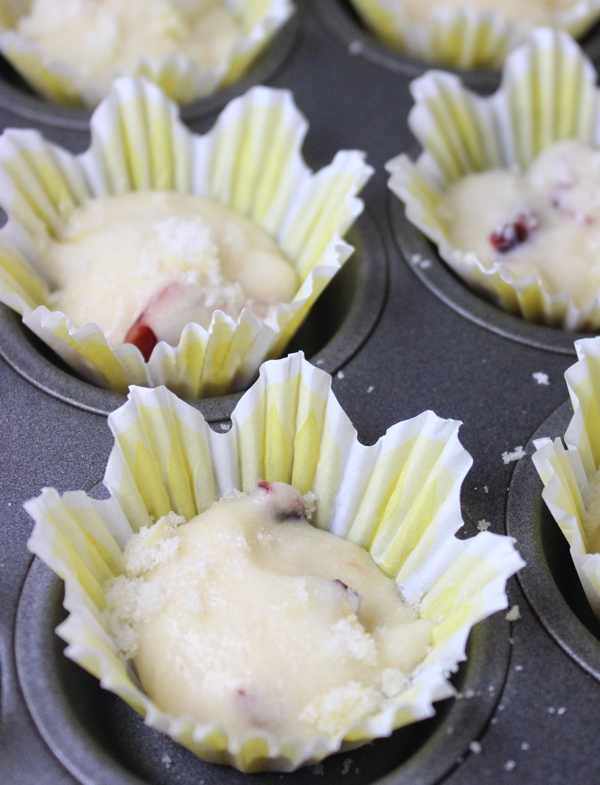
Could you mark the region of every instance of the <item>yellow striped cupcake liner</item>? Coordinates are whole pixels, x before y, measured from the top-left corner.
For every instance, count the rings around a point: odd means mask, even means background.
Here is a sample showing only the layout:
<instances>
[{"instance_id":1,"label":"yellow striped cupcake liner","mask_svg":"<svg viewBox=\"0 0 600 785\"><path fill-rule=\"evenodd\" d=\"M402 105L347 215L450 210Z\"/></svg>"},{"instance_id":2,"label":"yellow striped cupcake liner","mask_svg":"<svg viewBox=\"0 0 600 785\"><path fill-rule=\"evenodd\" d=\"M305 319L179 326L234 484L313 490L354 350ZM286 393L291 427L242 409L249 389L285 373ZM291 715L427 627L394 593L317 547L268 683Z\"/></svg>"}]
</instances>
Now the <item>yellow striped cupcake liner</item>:
<instances>
[{"instance_id":1,"label":"yellow striped cupcake liner","mask_svg":"<svg viewBox=\"0 0 600 785\"><path fill-rule=\"evenodd\" d=\"M600 524L600 520L594 522L586 510L590 494L590 485L596 480L600 466L600 338L579 340L575 344L579 361L567 370L565 375L574 413L563 440L546 438L535 441L536 452L533 456L533 461L544 484L543 499L569 542L571 555L587 597L595 614L600 618L600 553L594 552L591 546Z\"/></svg>"},{"instance_id":2,"label":"yellow striped cupcake liner","mask_svg":"<svg viewBox=\"0 0 600 785\"><path fill-rule=\"evenodd\" d=\"M510 538L485 532L464 541L453 536L462 525L459 489L473 461L458 440L459 423L428 412L394 426L373 446L362 446L350 421L331 391L331 376L312 366L299 353L263 365L257 382L241 399L232 415L232 429L226 433L213 432L200 413L165 389L131 388L128 402L107 419L116 441L103 480L112 497L98 502L77 491L60 496L51 488L25 505L36 524L28 547L65 581L65 608L71 613L56 632L69 643L65 653L143 715L148 725L160 729L205 760L233 765L243 771L272 770L289 771L338 751L350 749L435 713L432 703L454 694L447 678L465 658L465 647L472 625L508 605L504 584L523 564ZM279 738L259 728L242 737L216 724L204 725L162 713L134 683L101 614L105 604L103 581L122 573L122 549L132 533L171 511L190 519L232 490L252 491L257 477L290 483L302 493L313 492L319 497L312 524L364 547L388 576L395 578L406 600L418 605L421 617L435 620L431 649L403 692L385 710L356 725L349 725L334 740L320 739L308 745L295 738Z\"/></svg>"},{"instance_id":3,"label":"yellow striped cupcake liner","mask_svg":"<svg viewBox=\"0 0 600 785\"><path fill-rule=\"evenodd\" d=\"M364 208L356 195L373 172L359 151L340 151L330 165L313 174L301 157L301 147L308 126L288 91L257 87L233 101L224 109L212 130L204 136L194 135L179 121L178 109L156 86L144 80L125 78L114 83L111 92L94 113L91 124L92 142L89 151L77 157L44 140L36 130L6 130L0 139L0 203L10 217L7 226L0 233L0 300L21 314L26 325L86 381L123 394L133 384L152 387L164 385L186 399L219 395L245 389L255 379L262 361L280 355L325 287L355 250L341 238ZM98 325L76 325L61 312L52 312L47 308L48 285L40 273L32 238L43 229L52 236L77 205L94 196L149 190L176 191L212 198L254 220L274 239L295 268L300 284L292 303L279 305L271 318L261 321L246 307L236 321L216 310L209 331L191 323L184 328L178 347L159 343L147 364L137 348L127 344L112 350Z\"/></svg>"},{"instance_id":4,"label":"yellow striped cupcake liner","mask_svg":"<svg viewBox=\"0 0 600 785\"><path fill-rule=\"evenodd\" d=\"M410 14L402 0L350 0L365 22L382 41L392 48L432 63L463 69L501 68L508 53L528 35L534 26L532 22L517 23L503 18L501 0L497 4L498 8L493 10L478 10L469 6L468 0L462 6L448 8L441 2L432 10L427 23L411 20ZM600 17L600 0L574 0L571 8L549 14L547 24L553 28L567 32L575 37L583 35Z\"/></svg>"},{"instance_id":5,"label":"yellow striped cupcake liner","mask_svg":"<svg viewBox=\"0 0 600 785\"><path fill-rule=\"evenodd\" d=\"M19 18L29 11L31 0L0 0L0 52L37 92L54 103L69 107L86 106L92 110L108 94L111 81L122 76L142 77L155 83L172 99L181 104L204 98L239 79L296 10L292 0L230 0L226 4L239 20L245 35L236 43L227 59L216 68L205 68L180 54L172 54L157 60L147 56L139 59L131 71L115 70L106 82L85 82L69 64L49 58L37 43L27 40L15 30Z\"/></svg>"},{"instance_id":6,"label":"yellow striped cupcake liner","mask_svg":"<svg viewBox=\"0 0 600 785\"><path fill-rule=\"evenodd\" d=\"M438 208L444 190L470 173L493 169L529 166L540 152L556 142L567 139L578 139L600 146L600 93L596 87L597 73L576 43L567 34L547 29L538 29L507 58L500 89L492 97L481 98L465 88L456 76L433 70L412 82L411 91L416 102L409 115L409 126L424 150L415 164L405 153L388 162L389 188L406 204L406 217L437 245L440 254L450 267L473 288L486 294L501 307L525 319L571 330L600 329L600 292L587 309L579 309L567 293L549 295L538 275L515 279L504 265L495 263L488 268L472 253L465 253L452 246Z\"/></svg>"}]
</instances>

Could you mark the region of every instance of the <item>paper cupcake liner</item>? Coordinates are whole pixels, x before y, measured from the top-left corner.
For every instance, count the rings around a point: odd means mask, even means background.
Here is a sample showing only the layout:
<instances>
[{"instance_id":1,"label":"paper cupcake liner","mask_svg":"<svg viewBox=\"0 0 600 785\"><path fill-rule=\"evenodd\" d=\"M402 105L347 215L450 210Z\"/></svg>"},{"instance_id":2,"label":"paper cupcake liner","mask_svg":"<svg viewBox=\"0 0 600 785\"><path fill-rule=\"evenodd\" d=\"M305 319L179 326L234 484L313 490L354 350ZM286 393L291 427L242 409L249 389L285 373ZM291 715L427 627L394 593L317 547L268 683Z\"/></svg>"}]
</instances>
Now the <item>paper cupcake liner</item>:
<instances>
[{"instance_id":1,"label":"paper cupcake liner","mask_svg":"<svg viewBox=\"0 0 600 785\"><path fill-rule=\"evenodd\" d=\"M242 398L232 415L232 428L227 434L213 432L200 413L164 389L131 388L128 402L108 418L115 442L103 480L112 497L98 502L79 492L60 495L50 488L25 505L36 524L28 546L65 581L65 608L71 613L57 631L69 643L65 653L101 680L102 686L118 694L145 717L146 723L165 732L203 758L249 771L270 769L285 771L391 733L394 729L434 714L433 702L454 694L447 679L464 658L469 631L476 622L507 606L505 581L523 565L511 539L485 532L464 541L453 536L461 526L460 486L473 461L458 441L459 422L441 419L431 412L392 426L375 446L360 445L356 432L331 390L331 376L310 365L300 353L262 365L259 380ZM294 738L278 739L261 729L240 737L219 726L165 715L148 699L132 679L102 618L104 603L103 581L122 572L122 548L131 534L172 510L189 519L232 490L252 491L257 478L291 483L302 493L313 491L319 498L312 524L366 548L388 576L395 578L407 601L418 604L422 617L436 620L431 649L406 689L385 711L346 729L331 741L321 739L307 745Z\"/></svg>"},{"instance_id":2,"label":"paper cupcake liner","mask_svg":"<svg viewBox=\"0 0 600 785\"><path fill-rule=\"evenodd\" d=\"M507 59L500 88L492 97L482 98L463 87L458 77L435 70L413 81L410 88L416 102L409 116L409 124L424 150L415 164L405 153L389 161L386 167L390 173L389 188L406 204L406 217L437 245L440 254L452 269L472 287L486 294L503 308L526 319L572 330L592 330L600 327L600 291L586 310L578 308L568 293L548 294L538 274L515 280L505 265L494 263L489 269L472 253L464 253L451 244L438 208L443 191L470 173L492 169L529 166L540 152L556 142L567 139L577 139L600 146L600 105L596 71L575 42L565 34L547 29L539 29Z\"/></svg>"},{"instance_id":3,"label":"paper cupcake liner","mask_svg":"<svg viewBox=\"0 0 600 785\"><path fill-rule=\"evenodd\" d=\"M600 618L600 553L590 553L590 538L594 533L585 513L590 490L590 484L596 477L600 464L600 338L579 340L575 344L579 361L567 370L565 376L574 411L573 417L564 436L564 440L544 438L535 442L536 452L533 456L533 461L544 484L543 499L569 542L572 558L589 602L595 614Z\"/></svg>"},{"instance_id":4,"label":"paper cupcake liner","mask_svg":"<svg viewBox=\"0 0 600 785\"><path fill-rule=\"evenodd\" d=\"M301 157L301 147L308 126L289 92L257 86L227 106L208 135L193 135L179 120L177 107L153 84L127 77L114 83L110 94L94 113L91 124L92 146L79 157L45 141L37 131L7 130L0 138L0 203L9 216L9 223L0 233L0 300L23 315L23 322L81 376L96 385L123 393L132 384L154 387L163 384L187 399L218 395L246 388L256 377L260 365L266 358L280 355L318 297L354 250L341 238L364 208L356 195L374 171L365 162L363 152L341 150L330 165L313 174ZM39 272L32 237L43 224L52 236L75 207L91 197L147 190L178 191L211 198L254 220L274 239L296 270L301 285L290 304L280 304L271 318L261 321L246 307L236 322L218 310L208 331L195 324L186 325L177 348L160 342L146 364L137 348L126 344L112 351L98 325L76 325L66 316L46 308L48 286Z\"/></svg>"},{"instance_id":5,"label":"paper cupcake liner","mask_svg":"<svg viewBox=\"0 0 600 785\"><path fill-rule=\"evenodd\" d=\"M124 75L142 77L155 83L171 98L181 104L206 97L239 79L296 10L292 0L234 0L226 4L239 17L245 32L245 36L236 43L227 59L214 68L205 68L183 55L173 54L160 59L141 57L131 70L115 69L106 82L84 82L69 64L51 59L37 43L28 40L13 29L19 18L28 12L31 3L26 0L0 0L0 52L39 94L60 105L76 107L84 105L92 110L108 94L111 81Z\"/></svg>"},{"instance_id":6,"label":"paper cupcake liner","mask_svg":"<svg viewBox=\"0 0 600 785\"><path fill-rule=\"evenodd\" d=\"M497 10L490 11L478 10L468 7L468 0L463 7L451 8L440 7L433 11L427 23L411 21L407 11L401 0L350 0L365 22L384 43L409 55L438 64L461 69L498 68L502 66L509 51L522 41L535 26L533 22L516 23L503 18L500 1ZM583 35L600 17L600 0L578 0L572 9L556 13L548 21L548 25L577 37Z\"/></svg>"}]
</instances>

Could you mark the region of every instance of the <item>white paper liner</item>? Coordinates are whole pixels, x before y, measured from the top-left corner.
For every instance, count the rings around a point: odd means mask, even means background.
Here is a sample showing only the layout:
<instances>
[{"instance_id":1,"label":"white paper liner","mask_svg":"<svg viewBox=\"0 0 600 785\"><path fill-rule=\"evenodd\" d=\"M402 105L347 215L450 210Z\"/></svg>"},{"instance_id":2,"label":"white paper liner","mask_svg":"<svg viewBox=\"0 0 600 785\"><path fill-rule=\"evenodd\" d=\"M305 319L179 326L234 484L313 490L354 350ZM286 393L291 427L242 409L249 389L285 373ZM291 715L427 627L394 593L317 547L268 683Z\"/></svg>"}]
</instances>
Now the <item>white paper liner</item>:
<instances>
[{"instance_id":1,"label":"white paper liner","mask_svg":"<svg viewBox=\"0 0 600 785\"><path fill-rule=\"evenodd\" d=\"M125 78L114 83L110 94L92 115L92 147L79 157L45 141L38 132L8 129L0 138L0 203L9 216L9 223L0 233L0 300L22 314L24 323L81 376L92 383L122 393L132 384L154 387L163 384L187 399L223 394L246 388L256 377L261 361L280 355L320 294L355 249L341 238L364 208L356 195L373 172L361 151L339 151L330 165L313 174L301 157L301 147L308 126L288 91L257 87L229 103L210 132L201 137L190 132L179 120L178 110L156 86L144 80ZM76 325L61 312L52 312L44 305L48 287L40 273L32 238L43 223L52 235L75 207L89 197L149 190L177 191L212 198L258 223L274 240L295 268L300 284L292 303L279 305L271 318L261 321L246 307L236 322L217 309L209 330L191 323L184 328L177 348L159 342L147 364L136 347L126 344L112 351L98 325Z\"/></svg>"},{"instance_id":2,"label":"white paper liner","mask_svg":"<svg viewBox=\"0 0 600 785\"><path fill-rule=\"evenodd\" d=\"M590 541L597 528L586 514L586 506L590 491L590 485L596 478L600 464L600 338L579 340L575 344L579 361L567 370L565 375L574 413L564 437L564 445L561 438L552 439L546 438L537 440L533 461L544 484L543 499L569 542L571 555L592 610L600 619L600 553L591 552Z\"/></svg>"},{"instance_id":3,"label":"white paper liner","mask_svg":"<svg viewBox=\"0 0 600 785\"><path fill-rule=\"evenodd\" d=\"M538 154L554 143L566 139L578 139L600 147L600 107L596 71L575 42L566 34L539 28L507 60L500 89L491 97L481 98L463 87L457 77L433 70L410 84L415 104L409 116L409 126L425 150L415 164L405 153L389 161L386 167L390 173L389 188L406 204L406 217L437 245L441 256L457 274L476 290L484 292L503 308L530 321L544 323L570 330L596 329L600 327L600 291L586 309L578 308L569 293L549 294L538 274L516 279L505 265L495 262L489 269L472 253L463 253L451 244L437 208L443 192L451 185L470 173L491 169L529 166Z\"/></svg>"},{"instance_id":4,"label":"white paper liner","mask_svg":"<svg viewBox=\"0 0 600 785\"><path fill-rule=\"evenodd\" d=\"M106 82L87 82L67 63L54 60L46 54L38 44L27 39L13 29L19 18L29 11L31 0L0 0L0 51L32 86L37 92L56 103L68 106L85 105L92 110L108 93L110 84L114 79L124 76L142 77L156 83L171 98L181 104L207 97L219 89L239 79L251 64L294 13L296 8L291 0L226 0L227 7L241 19L246 33L235 45L227 58L216 67L206 68L181 54L175 53L157 60L148 56L141 57L131 70L115 69Z\"/></svg>"},{"instance_id":5,"label":"white paper liner","mask_svg":"<svg viewBox=\"0 0 600 785\"><path fill-rule=\"evenodd\" d=\"M497 4L497 10L478 10L470 7L466 1L462 7L444 8L442 2L434 9L426 23L412 20L402 0L351 0L357 11L372 29L386 44L407 54L433 63L462 69L495 68L501 67L509 51L522 42L535 26L533 22L525 20L520 23L503 18L501 0ZM578 0L571 9L553 14L546 24L577 37L583 35L600 18L600 0Z\"/></svg>"},{"instance_id":6,"label":"white paper liner","mask_svg":"<svg viewBox=\"0 0 600 785\"><path fill-rule=\"evenodd\" d=\"M524 565L510 538L485 532L464 541L453 536L463 524L460 509L460 486L473 461L458 441L458 421L442 420L430 411L391 427L375 446L360 445L356 432L331 390L331 376L308 364L301 353L262 365L259 381L243 396L232 416L232 428L227 434L213 432L200 413L164 389L131 388L128 402L108 418L115 441L103 482L112 494L108 501L93 501L81 491L60 496L51 488L25 505L36 524L28 546L66 582L65 606L71 615L57 630L68 643L66 653L144 715L147 724L162 730L206 760L232 764L243 771L272 770L289 771L337 751L349 749L434 713L433 702L454 694L447 678L464 658L469 631L476 622L507 606L505 580ZM258 478L292 483L302 494L312 490L320 497L312 524L367 548L380 568L396 580L408 602L419 603L421 616L435 620L431 649L405 689L385 710L329 740L322 738L307 745L294 738L279 738L258 729L240 737L214 724L201 724L161 713L132 681L101 616L104 601L102 581L122 572L121 551L130 534L172 510L188 519L233 489L250 491Z\"/></svg>"}]
</instances>

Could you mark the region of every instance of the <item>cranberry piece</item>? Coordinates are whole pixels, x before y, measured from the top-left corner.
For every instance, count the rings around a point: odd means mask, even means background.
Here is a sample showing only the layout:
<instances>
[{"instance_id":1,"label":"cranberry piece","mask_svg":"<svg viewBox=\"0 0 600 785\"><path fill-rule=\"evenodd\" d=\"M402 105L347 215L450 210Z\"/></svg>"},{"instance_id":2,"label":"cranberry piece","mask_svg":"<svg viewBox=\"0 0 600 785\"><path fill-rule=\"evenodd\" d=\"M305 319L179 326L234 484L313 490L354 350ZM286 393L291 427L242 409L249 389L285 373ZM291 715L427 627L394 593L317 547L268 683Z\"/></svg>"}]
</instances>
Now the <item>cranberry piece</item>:
<instances>
[{"instance_id":1,"label":"cranberry piece","mask_svg":"<svg viewBox=\"0 0 600 785\"><path fill-rule=\"evenodd\" d=\"M150 327L142 321L142 317L140 317L128 331L125 337L125 343L133 344L139 349L145 361L148 362L154 348L158 342L156 335Z\"/></svg>"},{"instance_id":2,"label":"cranberry piece","mask_svg":"<svg viewBox=\"0 0 600 785\"><path fill-rule=\"evenodd\" d=\"M273 494L274 493L274 489L272 485L272 484L267 481L262 480L258 480L257 483L257 487L262 489L266 491L268 495L269 494Z\"/></svg>"},{"instance_id":3,"label":"cranberry piece","mask_svg":"<svg viewBox=\"0 0 600 785\"><path fill-rule=\"evenodd\" d=\"M360 594L339 579L334 579L334 583L341 586L345 590L346 594L346 600L351 609L358 615L362 602L362 598Z\"/></svg>"},{"instance_id":4,"label":"cranberry piece","mask_svg":"<svg viewBox=\"0 0 600 785\"><path fill-rule=\"evenodd\" d=\"M533 230L537 228L537 220L533 214L520 213L513 221L505 223L504 225L490 235L490 242L495 249L501 253L507 253L527 241Z\"/></svg>"}]
</instances>

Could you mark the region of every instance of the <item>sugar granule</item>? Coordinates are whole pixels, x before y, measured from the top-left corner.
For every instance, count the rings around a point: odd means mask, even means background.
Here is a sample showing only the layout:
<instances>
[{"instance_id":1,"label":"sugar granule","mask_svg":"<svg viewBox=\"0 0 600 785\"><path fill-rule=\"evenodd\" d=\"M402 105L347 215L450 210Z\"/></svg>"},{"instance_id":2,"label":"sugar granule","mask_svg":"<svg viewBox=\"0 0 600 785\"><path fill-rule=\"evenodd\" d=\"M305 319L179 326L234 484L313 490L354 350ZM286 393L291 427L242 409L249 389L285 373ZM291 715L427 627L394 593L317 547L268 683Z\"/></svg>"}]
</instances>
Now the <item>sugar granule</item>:
<instances>
[{"instance_id":1,"label":"sugar granule","mask_svg":"<svg viewBox=\"0 0 600 785\"><path fill-rule=\"evenodd\" d=\"M505 619L510 622L515 622L521 619L520 609L518 605L514 605L505 615Z\"/></svg>"},{"instance_id":2,"label":"sugar granule","mask_svg":"<svg viewBox=\"0 0 600 785\"><path fill-rule=\"evenodd\" d=\"M150 527L144 527L134 534L126 544L123 552L125 569L129 576L138 576L165 562L174 556L178 549L180 540L175 534L177 527L186 522L184 517L177 515L173 512L169 512Z\"/></svg>"},{"instance_id":3,"label":"sugar granule","mask_svg":"<svg viewBox=\"0 0 600 785\"><path fill-rule=\"evenodd\" d=\"M352 767L353 763L352 759L351 758L347 758L343 760L342 768L342 772L341 770L342 775L347 775L350 771Z\"/></svg>"},{"instance_id":4,"label":"sugar granule","mask_svg":"<svg viewBox=\"0 0 600 785\"><path fill-rule=\"evenodd\" d=\"M326 646L333 650L337 656L344 658L349 657L372 666L377 664L377 648L373 638L364 628L355 616L338 620L331 628L331 637Z\"/></svg>"},{"instance_id":5,"label":"sugar granule","mask_svg":"<svg viewBox=\"0 0 600 785\"><path fill-rule=\"evenodd\" d=\"M317 504L319 499L318 495L311 491L310 491L302 497L305 513L306 518L310 521L316 511Z\"/></svg>"},{"instance_id":6,"label":"sugar granule","mask_svg":"<svg viewBox=\"0 0 600 785\"><path fill-rule=\"evenodd\" d=\"M548 386L550 384L548 374L541 372L536 372L532 374L534 380L540 385Z\"/></svg>"},{"instance_id":7,"label":"sugar granule","mask_svg":"<svg viewBox=\"0 0 600 785\"><path fill-rule=\"evenodd\" d=\"M316 698L302 710L300 717L301 721L313 726L320 732L333 736L349 726L356 724L374 713L380 708L382 701L381 693L372 688L364 687L356 681L349 681L344 685L331 689L323 695Z\"/></svg>"},{"instance_id":8,"label":"sugar granule","mask_svg":"<svg viewBox=\"0 0 600 785\"><path fill-rule=\"evenodd\" d=\"M482 746L480 742L476 741L474 741L470 743L469 748L473 754L480 754L482 750Z\"/></svg>"},{"instance_id":9,"label":"sugar granule","mask_svg":"<svg viewBox=\"0 0 600 785\"><path fill-rule=\"evenodd\" d=\"M484 519L477 521L477 527L479 531L487 531L491 526L491 522L488 521Z\"/></svg>"},{"instance_id":10,"label":"sugar granule","mask_svg":"<svg viewBox=\"0 0 600 785\"><path fill-rule=\"evenodd\" d=\"M513 452L503 452L502 457L504 464L508 464L512 462L517 461L521 459L526 456L526 454L522 446L517 446Z\"/></svg>"}]
</instances>

